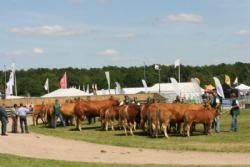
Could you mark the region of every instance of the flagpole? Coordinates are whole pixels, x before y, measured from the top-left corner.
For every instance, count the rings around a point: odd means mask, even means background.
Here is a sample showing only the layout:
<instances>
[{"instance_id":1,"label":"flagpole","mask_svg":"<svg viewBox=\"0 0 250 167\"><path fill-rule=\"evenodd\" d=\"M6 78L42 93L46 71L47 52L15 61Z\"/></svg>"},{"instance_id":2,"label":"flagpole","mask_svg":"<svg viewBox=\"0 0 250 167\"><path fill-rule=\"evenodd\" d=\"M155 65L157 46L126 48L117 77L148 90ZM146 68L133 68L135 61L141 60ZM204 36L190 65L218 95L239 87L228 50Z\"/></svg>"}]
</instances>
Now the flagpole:
<instances>
[{"instance_id":1,"label":"flagpole","mask_svg":"<svg viewBox=\"0 0 250 167\"><path fill-rule=\"evenodd\" d=\"M178 71L179 79L179 84L180 82L180 63L179 66L179 73Z\"/></svg>"},{"instance_id":2,"label":"flagpole","mask_svg":"<svg viewBox=\"0 0 250 167\"><path fill-rule=\"evenodd\" d=\"M15 88L15 94L17 97L17 90L16 77L16 72L14 73L15 75L14 76Z\"/></svg>"}]
</instances>

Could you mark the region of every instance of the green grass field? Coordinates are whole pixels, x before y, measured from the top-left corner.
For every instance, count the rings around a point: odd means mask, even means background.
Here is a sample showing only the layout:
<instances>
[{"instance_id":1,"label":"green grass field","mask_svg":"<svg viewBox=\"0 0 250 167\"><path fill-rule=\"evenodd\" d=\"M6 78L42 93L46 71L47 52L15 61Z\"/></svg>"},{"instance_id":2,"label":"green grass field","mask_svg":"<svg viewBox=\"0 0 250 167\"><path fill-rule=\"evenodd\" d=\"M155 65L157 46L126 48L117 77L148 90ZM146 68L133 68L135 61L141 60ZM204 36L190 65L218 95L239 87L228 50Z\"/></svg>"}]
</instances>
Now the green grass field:
<instances>
[{"instance_id":1,"label":"green grass field","mask_svg":"<svg viewBox=\"0 0 250 167\"><path fill-rule=\"evenodd\" d=\"M84 124L81 132L75 130L75 127L70 127L64 128L60 127L56 129L47 128L42 125L36 126L30 126L31 131L37 133L69 139L79 140L103 144L131 147L142 148L148 148L170 150L201 151L224 152L250 152L250 110L241 110L241 113L238 119L238 124L239 128L238 132L234 133L229 133L229 131L231 120L231 116L227 112L221 115L221 127L222 131L218 134L213 132L212 135L207 136L198 131L202 131L202 126L197 126L198 132L194 133L194 136L189 137L184 137L177 135L170 135L170 139L167 139L162 136L158 138L152 138L148 136L140 130L135 131L135 136L125 136L123 130L109 131L108 132L101 130L99 122L93 125L88 125Z\"/></svg>"}]
</instances>

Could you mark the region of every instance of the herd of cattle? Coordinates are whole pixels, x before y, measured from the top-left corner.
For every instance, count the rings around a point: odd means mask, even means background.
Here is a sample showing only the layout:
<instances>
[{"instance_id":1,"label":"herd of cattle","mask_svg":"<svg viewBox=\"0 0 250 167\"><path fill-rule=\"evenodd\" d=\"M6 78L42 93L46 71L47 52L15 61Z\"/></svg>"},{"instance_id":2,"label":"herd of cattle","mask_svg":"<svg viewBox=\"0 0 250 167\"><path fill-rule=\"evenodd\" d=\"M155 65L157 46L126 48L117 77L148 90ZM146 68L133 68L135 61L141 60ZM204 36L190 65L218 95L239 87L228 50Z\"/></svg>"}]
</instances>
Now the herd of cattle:
<instances>
[{"instance_id":1,"label":"herd of cattle","mask_svg":"<svg viewBox=\"0 0 250 167\"><path fill-rule=\"evenodd\" d=\"M217 109L212 108L209 104L180 104L158 103L146 103L138 105L133 103L120 105L120 103L116 98L110 97L109 99L100 101L86 100L77 99L71 102L63 103L61 105L61 112L65 119L69 119L74 118L76 122L76 128L81 132L81 124L84 119L87 118L99 117L102 126L106 131L111 125L111 129L114 130L114 123L116 119L119 125L119 126L124 128L126 136L128 128L132 136L134 130L139 127L146 131L151 135L157 137L159 133L163 131L166 138L168 138L168 130L170 129L170 125L174 124L178 125L180 134L190 136L190 132L193 123L194 124L200 123L204 125L204 133L209 134L211 130L211 126L214 119L219 113L218 113ZM35 126L38 122L38 119L41 119L45 124L49 124L50 122L53 110L53 104L43 104L39 105L34 105L32 115L33 119L33 123Z\"/></svg>"}]
</instances>

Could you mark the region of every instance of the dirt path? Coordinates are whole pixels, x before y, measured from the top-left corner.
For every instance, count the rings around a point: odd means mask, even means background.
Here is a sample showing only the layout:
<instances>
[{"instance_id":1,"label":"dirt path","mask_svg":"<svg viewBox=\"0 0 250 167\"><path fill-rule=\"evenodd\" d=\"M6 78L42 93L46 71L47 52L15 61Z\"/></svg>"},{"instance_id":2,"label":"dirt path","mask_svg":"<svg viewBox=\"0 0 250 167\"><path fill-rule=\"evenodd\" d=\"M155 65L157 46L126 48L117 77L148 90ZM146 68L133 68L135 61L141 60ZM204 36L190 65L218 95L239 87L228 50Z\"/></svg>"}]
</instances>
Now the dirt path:
<instances>
[{"instance_id":1,"label":"dirt path","mask_svg":"<svg viewBox=\"0 0 250 167\"><path fill-rule=\"evenodd\" d=\"M85 142L79 141L69 140L37 134L32 133L28 134L15 134L9 133L9 136L0 136L0 153L5 153L18 155L27 157L31 157L47 159L74 161L102 163L136 164L206 164L241 165L246 164L250 165L250 154L240 153L223 153L201 152L190 152L172 151L145 149L141 149L121 147L104 145L96 144Z\"/></svg>"}]
</instances>

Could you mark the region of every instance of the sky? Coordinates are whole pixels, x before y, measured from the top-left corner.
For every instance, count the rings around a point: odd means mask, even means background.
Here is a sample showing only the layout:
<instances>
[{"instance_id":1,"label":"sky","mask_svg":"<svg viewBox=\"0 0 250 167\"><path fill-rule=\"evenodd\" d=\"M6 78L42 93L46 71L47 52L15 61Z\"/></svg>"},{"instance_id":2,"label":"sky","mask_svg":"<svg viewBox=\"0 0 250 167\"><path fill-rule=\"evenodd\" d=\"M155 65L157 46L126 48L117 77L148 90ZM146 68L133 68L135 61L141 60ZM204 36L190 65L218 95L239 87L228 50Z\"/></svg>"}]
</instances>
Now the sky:
<instances>
[{"instance_id":1,"label":"sky","mask_svg":"<svg viewBox=\"0 0 250 167\"><path fill-rule=\"evenodd\" d=\"M0 54L1 62L0 66L15 64L17 69L42 68L63 68L67 67L80 68L100 68L104 66L125 66L123 67L150 65L154 64L169 65L173 65L176 59L180 59L182 65L188 65L197 66L225 63L230 63L241 62L250 63L250 0L190 0L186 1L180 0L2 0L0 7Z\"/></svg>"}]
</instances>

